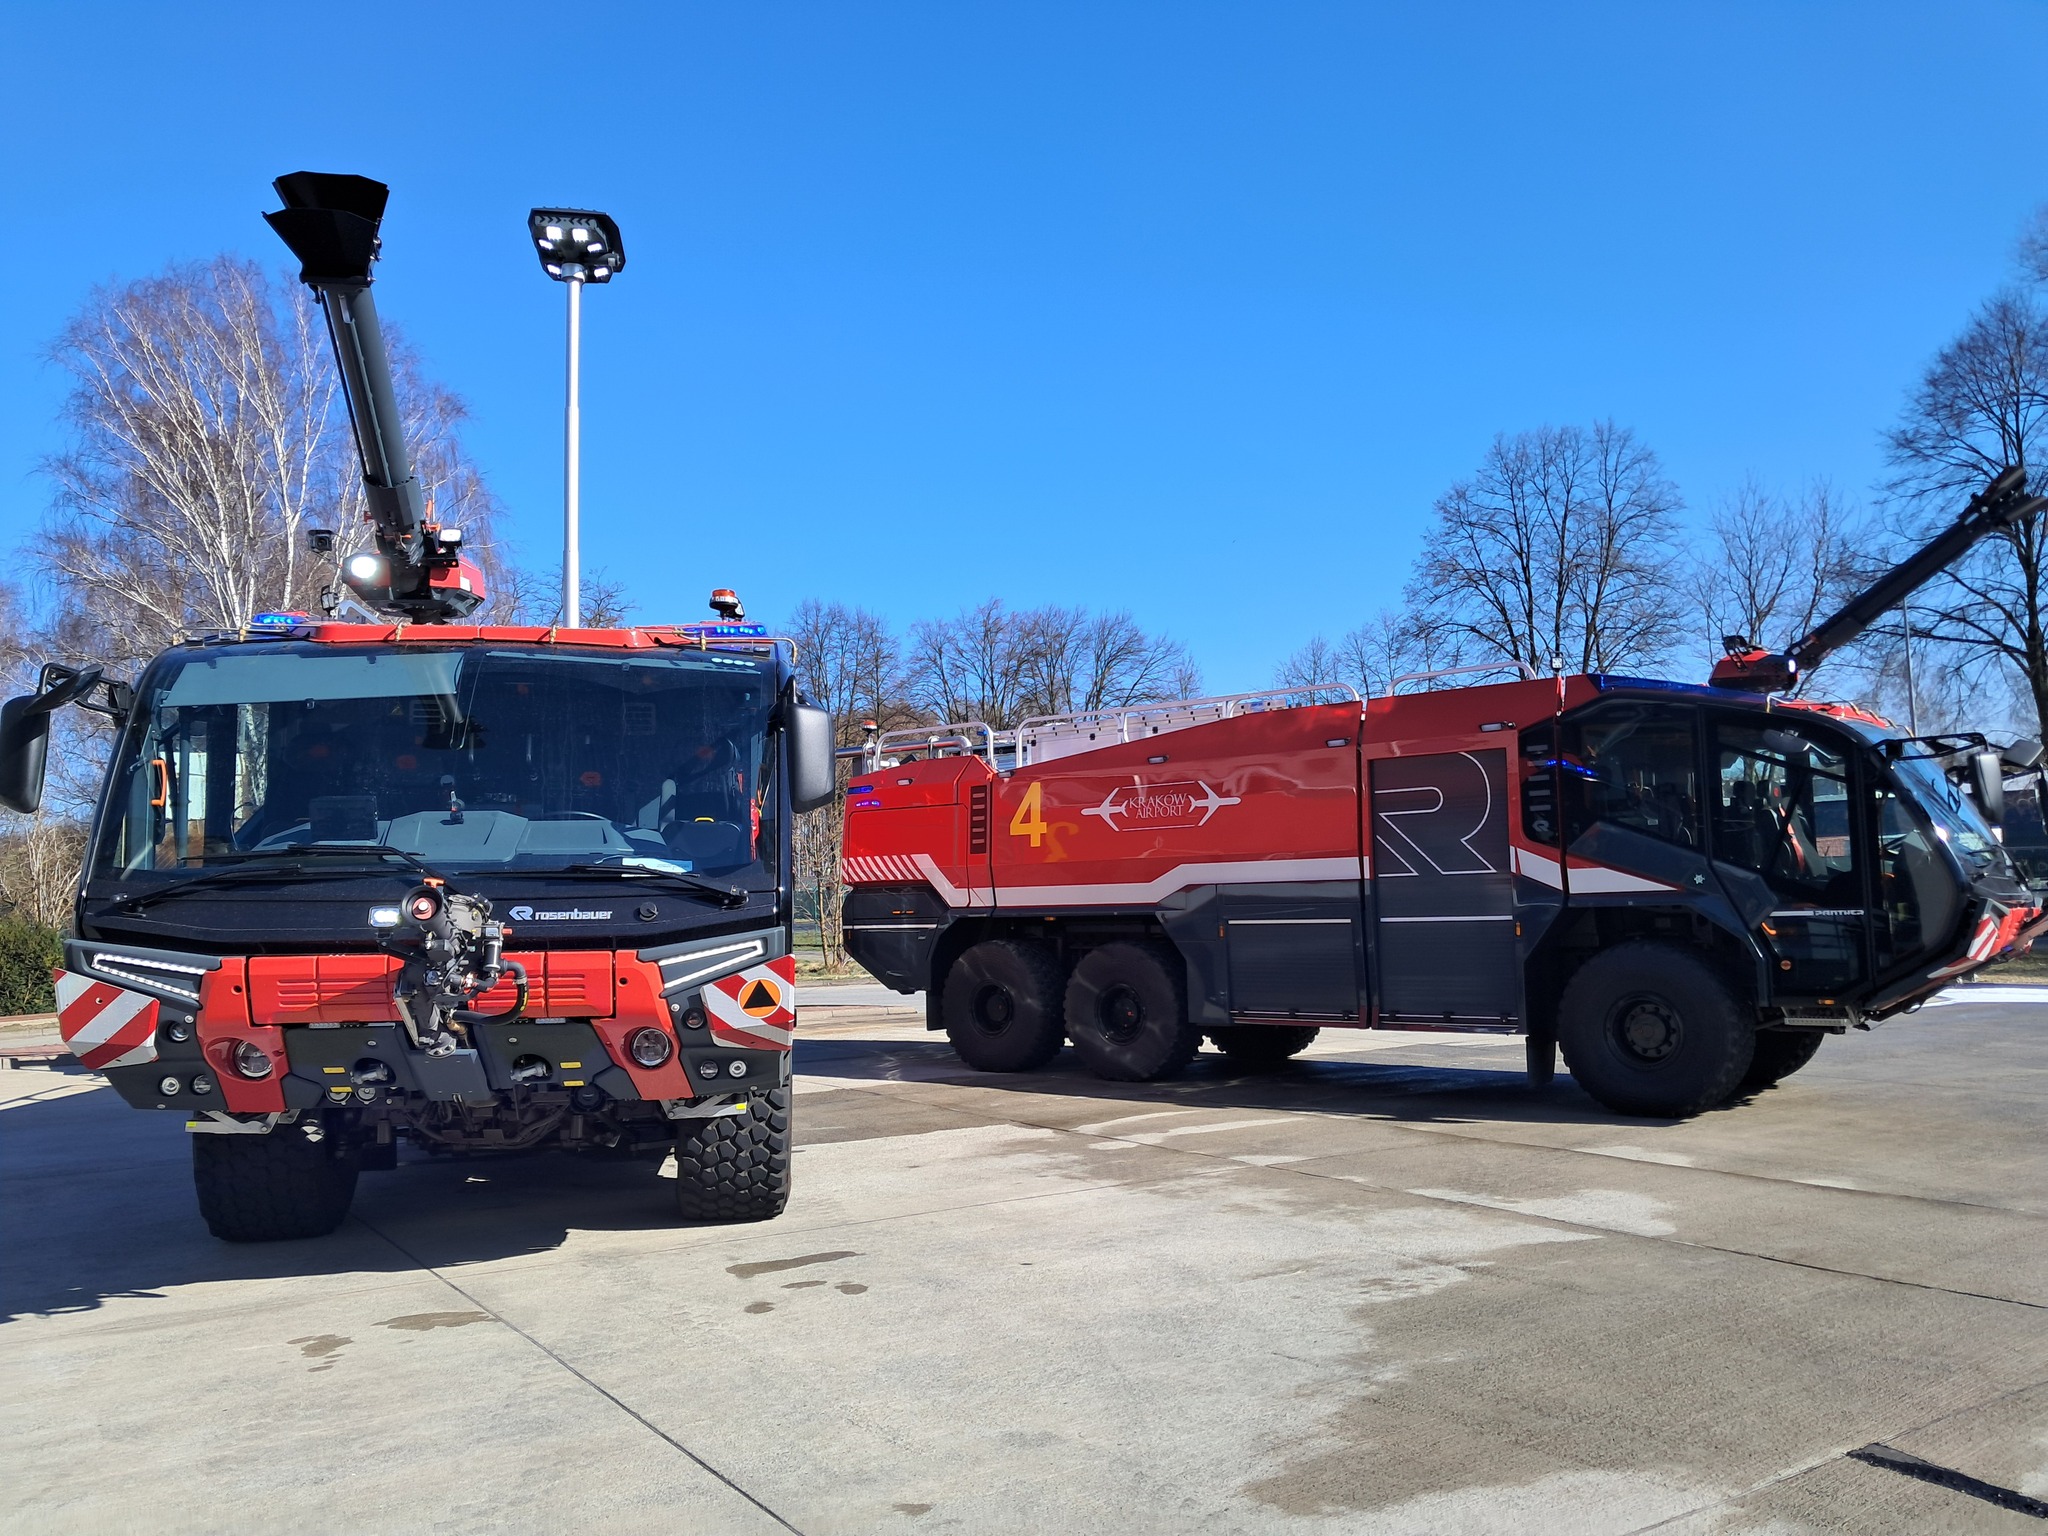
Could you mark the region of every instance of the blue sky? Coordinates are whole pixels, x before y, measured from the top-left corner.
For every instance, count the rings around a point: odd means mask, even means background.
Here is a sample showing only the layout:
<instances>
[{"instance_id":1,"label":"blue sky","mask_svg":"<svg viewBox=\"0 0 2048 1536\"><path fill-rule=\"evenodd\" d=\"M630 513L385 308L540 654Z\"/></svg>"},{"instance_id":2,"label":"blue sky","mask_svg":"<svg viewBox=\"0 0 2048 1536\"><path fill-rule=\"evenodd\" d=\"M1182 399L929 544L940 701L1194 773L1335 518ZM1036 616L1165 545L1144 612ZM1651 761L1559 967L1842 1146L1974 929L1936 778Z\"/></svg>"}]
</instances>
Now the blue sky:
<instances>
[{"instance_id":1,"label":"blue sky","mask_svg":"<svg viewBox=\"0 0 2048 1536\"><path fill-rule=\"evenodd\" d=\"M0 317L0 539L28 539L48 499L35 462L61 444L59 379L40 350L94 284L221 251L282 259L260 217L283 170L356 170L392 184L379 303L474 410L469 438L536 564L554 560L560 519L561 291L540 275L522 231L527 206L554 201L608 208L624 226L630 269L586 302L585 558L628 582L643 618L697 618L710 586L737 585L757 615L813 595L867 604L904 623L988 596L1121 607L1190 643L1215 688L1262 686L1286 651L1396 600L1435 495L1471 469L1495 432L1613 416L1655 446L1699 515L1750 474L1790 487L1816 475L1865 496L1882 471L1877 439L1925 362L2008 272L2014 232L2048 190L2037 92L2048 22L2041 0L1949 5L1332 5L865 3L828 4L204 6L13 6L3 24L11 109L4 164L16 214L65 231L53 258L15 266Z\"/></svg>"}]
</instances>

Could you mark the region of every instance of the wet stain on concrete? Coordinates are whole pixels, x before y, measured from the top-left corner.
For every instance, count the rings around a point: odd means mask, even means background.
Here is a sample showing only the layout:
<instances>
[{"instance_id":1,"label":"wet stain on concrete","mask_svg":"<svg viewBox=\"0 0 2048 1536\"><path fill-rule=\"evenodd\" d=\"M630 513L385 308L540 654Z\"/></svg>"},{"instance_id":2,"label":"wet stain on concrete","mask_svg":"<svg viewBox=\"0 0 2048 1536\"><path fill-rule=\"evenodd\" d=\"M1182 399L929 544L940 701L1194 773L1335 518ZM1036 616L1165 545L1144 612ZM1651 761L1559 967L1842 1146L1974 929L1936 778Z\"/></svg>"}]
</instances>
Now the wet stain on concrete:
<instances>
[{"instance_id":1,"label":"wet stain on concrete","mask_svg":"<svg viewBox=\"0 0 2048 1536\"><path fill-rule=\"evenodd\" d=\"M727 1273L743 1279L816 1264L833 1262L861 1255L851 1251L829 1251L780 1260L744 1263L728 1266Z\"/></svg>"},{"instance_id":2,"label":"wet stain on concrete","mask_svg":"<svg viewBox=\"0 0 2048 1536\"><path fill-rule=\"evenodd\" d=\"M900 1502L892 1505L893 1510L904 1515L915 1517L928 1513L934 1506L930 1503Z\"/></svg>"},{"instance_id":3,"label":"wet stain on concrete","mask_svg":"<svg viewBox=\"0 0 2048 1536\"><path fill-rule=\"evenodd\" d=\"M865 1293L868 1289L868 1285L848 1282L841 1282L835 1287L840 1293L848 1295L857 1295Z\"/></svg>"},{"instance_id":4,"label":"wet stain on concrete","mask_svg":"<svg viewBox=\"0 0 2048 1536\"><path fill-rule=\"evenodd\" d=\"M402 1331L423 1332L441 1328L456 1328L490 1320L490 1314L482 1311L456 1311L452 1312L435 1312L406 1315L381 1322L377 1326Z\"/></svg>"},{"instance_id":5,"label":"wet stain on concrete","mask_svg":"<svg viewBox=\"0 0 2048 1536\"><path fill-rule=\"evenodd\" d=\"M774 1310L774 1304L766 1301L758 1301L745 1306L744 1311L749 1314L762 1314Z\"/></svg>"},{"instance_id":6,"label":"wet stain on concrete","mask_svg":"<svg viewBox=\"0 0 2048 1536\"><path fill-rule=\"evenodd\" d=\"M338 1362L338 1351L354 1341L348 1337L326 1334L315 1336L306 1336L286 1342L299 1347L303 1356L321 1362L312 1367L313 1372L330 1369Z\"/></svg>"},{"instance_id":7,"label":"wet stain on concrete","mask_svg":"<svg viewBox=\"0 0 2048 1536\"><path fill-rule=\"evenodd\" d=\"M828 1283L821 1280L810 1280L806 1281L784 1283L782 1288L791 1290L823 1287Z\"/></svg>"}]
</instances>

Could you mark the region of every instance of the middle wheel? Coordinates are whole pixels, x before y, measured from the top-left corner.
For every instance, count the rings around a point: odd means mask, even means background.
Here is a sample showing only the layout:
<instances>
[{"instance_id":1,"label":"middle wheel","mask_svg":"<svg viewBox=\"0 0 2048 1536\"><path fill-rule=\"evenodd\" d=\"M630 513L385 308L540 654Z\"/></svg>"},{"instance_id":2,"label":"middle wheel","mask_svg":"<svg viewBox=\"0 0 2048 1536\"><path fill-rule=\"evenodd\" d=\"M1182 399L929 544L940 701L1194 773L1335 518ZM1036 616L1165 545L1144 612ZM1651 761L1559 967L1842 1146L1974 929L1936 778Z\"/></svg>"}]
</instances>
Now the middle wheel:
<instances>
[{"instance_id":1,"label":"middle wheel","mask_svg":"<svg viewBox=\"0 0 2048 1536\"><path fill-rule=\"evenodd\" d=\"M1099 1077L1119 1081L1148 1081L1177 1073L1196 1055L1201 1035L1187 1020L1183 966L1175 953L1160 946L1118 941L1090 951L1075 967L1064 994L1067 1032L1084 1063Z\"/></svg>"}]
</instances>

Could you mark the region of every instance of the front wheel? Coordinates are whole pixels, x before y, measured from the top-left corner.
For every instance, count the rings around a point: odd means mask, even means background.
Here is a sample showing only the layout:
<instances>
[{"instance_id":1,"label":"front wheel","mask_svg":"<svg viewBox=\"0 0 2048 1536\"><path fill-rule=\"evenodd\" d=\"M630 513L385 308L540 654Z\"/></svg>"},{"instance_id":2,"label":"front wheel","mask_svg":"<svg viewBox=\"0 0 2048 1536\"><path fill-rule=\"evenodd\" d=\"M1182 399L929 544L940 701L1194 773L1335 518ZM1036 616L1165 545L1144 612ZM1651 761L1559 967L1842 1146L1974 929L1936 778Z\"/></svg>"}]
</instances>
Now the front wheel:
<instances>
[{"instance_id":1,"label":"front wheel","mask_svg":"<svg viewBox=\"0 0 2048 1536\"><path fill-rule=\"evenodd\" d=\"M1201 1034L1186 1018L1184 972L1177 955L1157 946L1117 941L1090 951L1075 967L1064 994L1067 1029L1079 1056L1096 1076L1115 1081L1149 1081L1178 1073L1198 1052Z\"/></svg>"},{"instance_id":2,"label":"front wheel","mask_svg":"<svg viewBox=\"0 0 2048 1536\"><path fill-rule=\"evenodd\" d=\"M1056 1056L1064 1042L1060 969L1053 954L1038 944L989 939L964 950L948 972L941 997L942 1018L949 1038L963 1062L979 1071L1026 1072L1042 1068Z\"/></svg>"},{"instance_id":3,"label":"front wheel","mask_svg":"<svg viewBox=\"0 0 2048 1536\"><path fill-rule=\"evenodd\" d=\"M276 1126L266 1133L192 1134L194 1182L201 1213L212 1235L229 1242L264 1242L325 1236L339 1228L352 1202L359 1167L353 1146L314 1123ZM308 1131L321 1132L318 1140L309 1138Z\"/></svg>"},{"instance_id":4,"label":"front wheel","mask_svg":"<svg viewBox=\"0 0 2048 1536\"><path fill-rule=\"evenodd\" d=\"M746 1222L771 1220L785 1209L791 1185L791 1094L787 1087L752 1094L743 1113L681 1122L676 1144L678 1213L682 1220L713 1222Z\"/></svg>"},{"instance_id":5,"label":"front wheel","mask_svg":"<svg viewBox=\"0 0 2048 1536\"><path fill-rule=\"evenodd\" d=\"M1757 1031L1734 990L1715 967L1693 952L1667 945L1637 940L1593 956L1573 977L1560 1000L1558 1039L1567 1066L1579 1085L1606 1107L1624 1115L1687 1117L1722 1101L1734 1091L1751 1065Z\"/></svg>"}]
</instances>

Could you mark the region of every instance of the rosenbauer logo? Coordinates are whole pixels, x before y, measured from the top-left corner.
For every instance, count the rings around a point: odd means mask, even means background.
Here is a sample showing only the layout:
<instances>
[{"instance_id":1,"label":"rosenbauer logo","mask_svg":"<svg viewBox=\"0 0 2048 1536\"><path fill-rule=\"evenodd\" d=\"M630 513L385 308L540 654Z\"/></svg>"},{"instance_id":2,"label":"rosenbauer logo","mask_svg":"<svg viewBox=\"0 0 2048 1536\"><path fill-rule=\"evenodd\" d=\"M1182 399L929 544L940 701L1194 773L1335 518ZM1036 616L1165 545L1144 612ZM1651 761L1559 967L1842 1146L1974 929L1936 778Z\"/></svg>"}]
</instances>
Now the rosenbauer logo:
<instances>
[{"instance_id":1,"label":"rosenbauer logo","mask_svg":"<svg viewBox=\"0 0 2048 1536\"><path fill-rule=\"evenodd\" d=\"M613 916L613 909L550 909L538 908L528 905L515 905L509 909L508 915L514 922L591 921L610 920Z\"/></svg>"},{"instance_id":2,"label":"rosenbauer logo","mask_svg":"<svg viewBox=\"0 0 2048 1536\"><path fill-rule=\"evenodd\" d=\"M1113 789L1098 806L1083 809L1082 815L1098 817L1114 831L1205 826L1219 809L1241 803L1241 797L1222 795L1202 781L1147 786L1135 779L1132 786Z\"/></svg>"}]
</instances>

